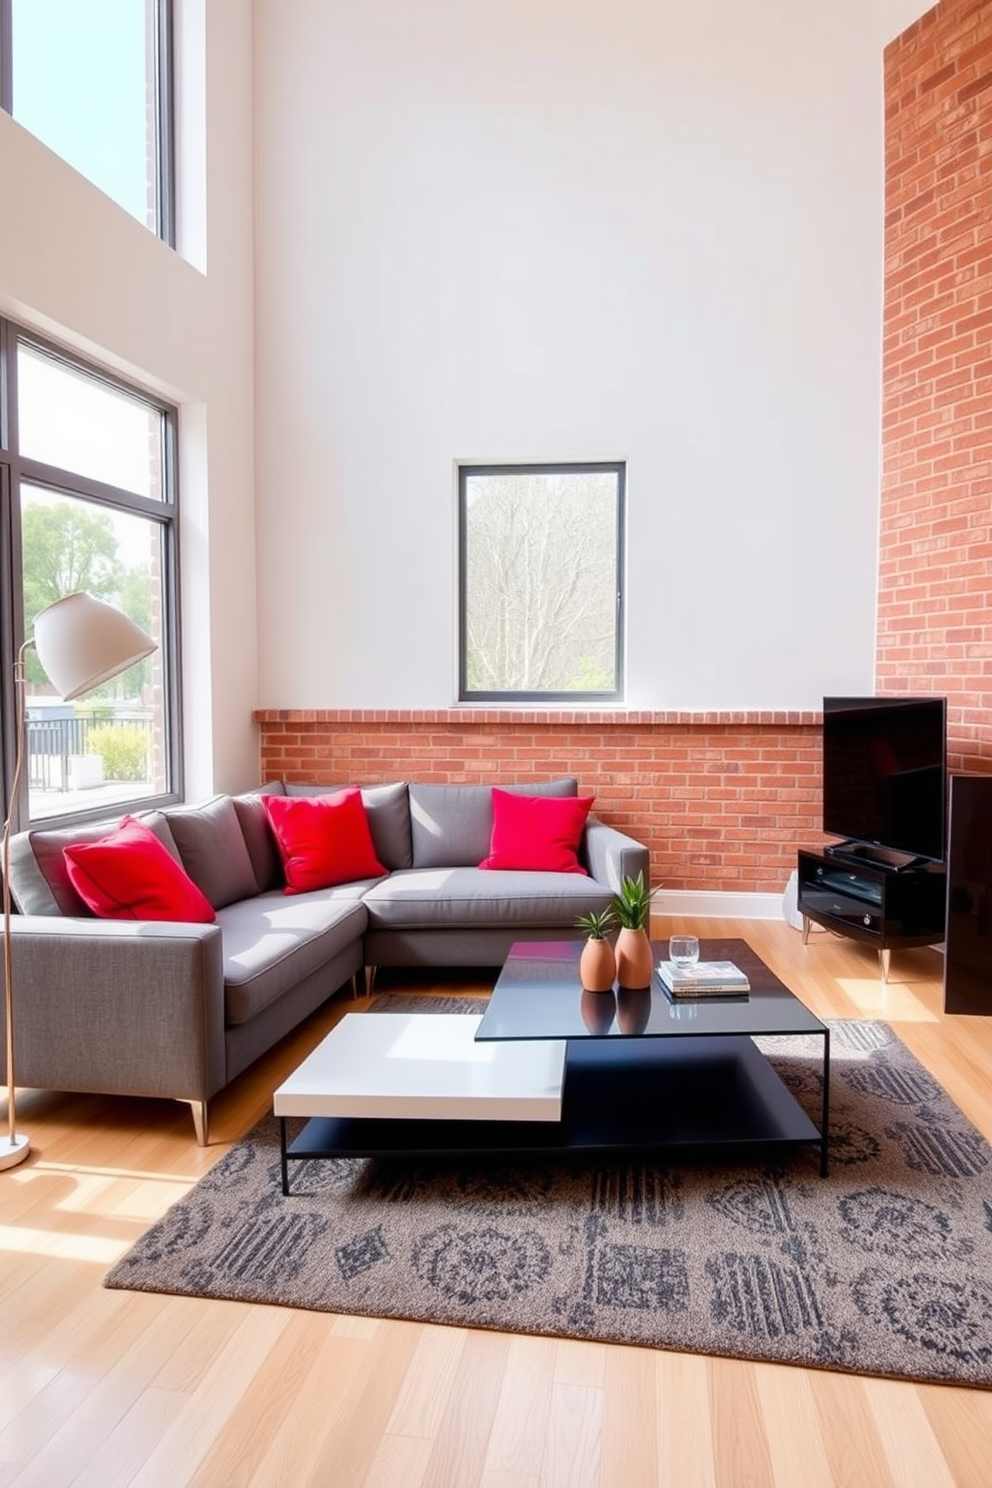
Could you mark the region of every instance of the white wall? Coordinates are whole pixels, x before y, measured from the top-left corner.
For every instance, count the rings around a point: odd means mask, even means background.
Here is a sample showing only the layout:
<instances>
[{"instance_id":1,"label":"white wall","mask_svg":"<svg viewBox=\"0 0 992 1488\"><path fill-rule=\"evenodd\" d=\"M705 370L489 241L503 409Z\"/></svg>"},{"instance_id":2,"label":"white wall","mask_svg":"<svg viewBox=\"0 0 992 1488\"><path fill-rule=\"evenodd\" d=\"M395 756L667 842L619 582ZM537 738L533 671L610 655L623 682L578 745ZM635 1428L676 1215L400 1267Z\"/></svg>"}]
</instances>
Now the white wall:
<instances>
[{"instance_id":1,"label":"white wall","mask_svg":"<svg viewBox=\"0 0 992 1488\"><path fill-rule=\"evenodd\" d=\"M625 458L628 462L628 705L640 708L817 707L825 692L870 691L873 679L879 461L882 169L881 60L871 12L858 0L713 0L702 6L678 0L419 0L256 0L258 475L262 706L447 706L453 699L456 644L453 461Z\"/></svg>"},{"instance_id":2,"label":"white wall","mask_svg":"<svg viewBox=\"0 0 992 1488\"><path fill-rule=\"evenodd\" d=\"M164 245L7 116L0 112L0 198L4 203L0 248L0 311L180 403L182 547L188 795L193 798L216 788L239 788L258 780L257 732L249 716L257 701L254 502L252 29L250 8L240 0L209 0L179 0L184 160L181 218L191 257L206 273Z\"/></svg>"},{"instance_id":3,"label":"white wall","mask_svg":"<svg viewBox=\"0 0 992 1488\"><path fill-rule=\"evenodd\" d=\"M926 0L871 0L875 38L880 48L884 48L887 44L901 34L922 15L936 6Z\"/></svg>"}]
</instances>

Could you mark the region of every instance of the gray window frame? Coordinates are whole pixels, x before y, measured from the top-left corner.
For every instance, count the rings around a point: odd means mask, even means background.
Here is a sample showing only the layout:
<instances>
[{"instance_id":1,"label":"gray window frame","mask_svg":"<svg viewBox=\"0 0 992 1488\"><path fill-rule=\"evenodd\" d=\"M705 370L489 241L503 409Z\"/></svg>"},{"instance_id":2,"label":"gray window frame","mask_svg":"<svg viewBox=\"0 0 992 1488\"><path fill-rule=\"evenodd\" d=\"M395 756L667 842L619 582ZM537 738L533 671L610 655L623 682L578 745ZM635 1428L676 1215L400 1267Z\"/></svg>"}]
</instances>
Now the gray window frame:
<instances>
[{"instance_id":1,"label":"gray window frame","mask_svg":"<svg viewBox=\"0 0 992 1488\"><path fill-rule=\"evenodd\" d=\"M624 594L626 503L626 461L566 462L457 464L458 487L458 701L466 703L492 702L511 706L517 703L578 704L584 702L622 702L624 694ZM608 690L528 691L502 691L470 689L468 685L467 626L468 605L467 504L467 481L474 476L581 474L585 473L613 473L617 479L617 520L615 537L616 585L614 674L617 680L617 688Z\"/></svg>"},{"instance_id":2,"label":"gray window frame","mask_svg":"<svg viewBox=\"0 0 992 1488\"><path fill-rule=\"evenodd\" d=\"M0 592L5 598L0 610L0 736L4 813L8 810L16 747L13 668L24 637L20 497L21 482L35 484L106 508L151 519L161 525L163 542L162 605L163 632L167 641L162 653L167 765L170 790L159 794L44 817L43 825L50 826L105 819L110 814L122 815L131 810L149 811L184 799L182 693L181 685L180 552L177 442L178 410L160 397L46 340L28 328L0 318ZM162 499L151 498L20 455L17 434L17 346L39 351L75 372L136 399L162 414ZM30 825L28 783L25 778L12 812L15 826Z\"/></svg>"},{"instance_id":3,"label":"gray window frame","mask_svg":"<svg viewBox=\"0 0 992 1488\"><path fill-rule=\"evenodd\" d=\"M172 0L155 0L156 9L154 39L156 178L156 235L171 247L176 247L174 11ZM16 74L16 58L13 54L13 0L0 0L0 108L9 114L13 113L13 81Z\"/></svg>"}]
</instances>

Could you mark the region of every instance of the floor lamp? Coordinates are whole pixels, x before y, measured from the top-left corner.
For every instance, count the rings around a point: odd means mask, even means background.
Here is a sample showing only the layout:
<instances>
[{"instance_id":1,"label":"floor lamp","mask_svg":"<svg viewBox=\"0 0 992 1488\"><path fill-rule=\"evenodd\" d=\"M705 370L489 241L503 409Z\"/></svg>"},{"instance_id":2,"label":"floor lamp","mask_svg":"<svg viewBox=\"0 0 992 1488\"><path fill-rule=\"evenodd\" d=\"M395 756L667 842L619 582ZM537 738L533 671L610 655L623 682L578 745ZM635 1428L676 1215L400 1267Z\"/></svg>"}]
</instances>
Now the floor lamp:
<instances>
[{"instance_id":1,"label":"floor lamp","mask_svg":"<svg viewBox=\"0 0 992 1488\"><path fill-rule=\"evenodd\" d=\"M6 1024L6 1074L8 1093L8 1133L0 1139L0 1170L14 1166L28 1156L30 1140L16 1129L14 1021L14 996L11 949L11 903L9 883L9 843L20 787L26 736L25 661L27 650L34 646L43 670L66 702L77 698L153 653L157 643L119 610L81 591L54 602L35 617L33 637L21 645L14 667L16 747L16 762L2 839L3 952Z\"/></svg>"}]
</instances>

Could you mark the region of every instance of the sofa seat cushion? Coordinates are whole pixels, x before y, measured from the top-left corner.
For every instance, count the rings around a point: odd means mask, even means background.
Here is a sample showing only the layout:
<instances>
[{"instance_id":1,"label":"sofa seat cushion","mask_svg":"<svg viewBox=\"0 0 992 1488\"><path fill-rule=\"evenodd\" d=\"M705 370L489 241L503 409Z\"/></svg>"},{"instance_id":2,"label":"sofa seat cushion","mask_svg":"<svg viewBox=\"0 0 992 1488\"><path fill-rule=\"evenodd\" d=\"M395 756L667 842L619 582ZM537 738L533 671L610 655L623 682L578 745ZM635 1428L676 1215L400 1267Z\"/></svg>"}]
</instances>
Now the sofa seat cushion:
<instances>
[{"instance_id":1,"label":"sofa seat cushion","mask_svg":"<svg viewBox=\"0 0 992 1488\"><path fill-rule=\"evenodd\" d=\"M548 872L486 870L475 867L402 870L369 888L364 897L371 929L458 928L516 926L573 927L577 916L592 908L603 908L611 899L610 891L585 875Z\"/></svg>"},{"instance_id":2,"label":"sofa seat cushion","mask_svg":"<svg viewBox=\"0 0 992 1488\"><path fill-rule=\"evenodd\" d=\"M369 880L320 891L287 896L279 889L218 909L217 922L222 929L226 1024L245 1023L364 934L368 918L361 895L369 886Z\"/></svg>"}]
</instances>

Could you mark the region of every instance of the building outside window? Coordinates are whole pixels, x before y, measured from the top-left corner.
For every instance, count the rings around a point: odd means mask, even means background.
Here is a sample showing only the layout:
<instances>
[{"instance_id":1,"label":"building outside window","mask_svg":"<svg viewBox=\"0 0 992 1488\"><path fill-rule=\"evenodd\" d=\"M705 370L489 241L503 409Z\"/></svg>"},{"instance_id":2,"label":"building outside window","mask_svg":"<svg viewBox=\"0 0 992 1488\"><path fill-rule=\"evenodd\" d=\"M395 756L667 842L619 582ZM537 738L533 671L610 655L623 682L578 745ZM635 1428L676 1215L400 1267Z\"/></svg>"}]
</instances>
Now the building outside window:
<instances>
[{"instance_id":1,"label":"building outside window","mask_svg":"<svg viewBox=\"0 0 992 1488\"><path fill-rule=\"evenodd\" d=\"M154 233L174 245L173 165L172 0L0 0L0 105L22 125Z\"/></svg>"},{"instance_id":2,"label":"building outside window","mask_svg":"<svg viewBox=\"0 0 992 1488\"><path fill-rule=\"evenodd\" d=\"M539 701L620 700L623 687L623 572L625 464L609 463L459 466L460 701Z\"/></svg>"},{"instance_id":3,"label":"building outside window","mask_svg":"<svg viewBox=\"0 0 992 1488\"><path fill-rule=\"evenodd\" d=\"M26 798L19 803L21 821L104 813L108 806L157 804L180 795L178 655L178 542L174 452L176 417L174 408L2 322L0 465L3 469L3 588L15 600L5 618L3 688L9 760L12 736L12 661L22 637L31 635L35 614L58 598L81 589L122 609L158 642L156 653L84 697L68 704L58 697L31 649L26 656L27 702Z\"/></svg>"}]
</instances>

